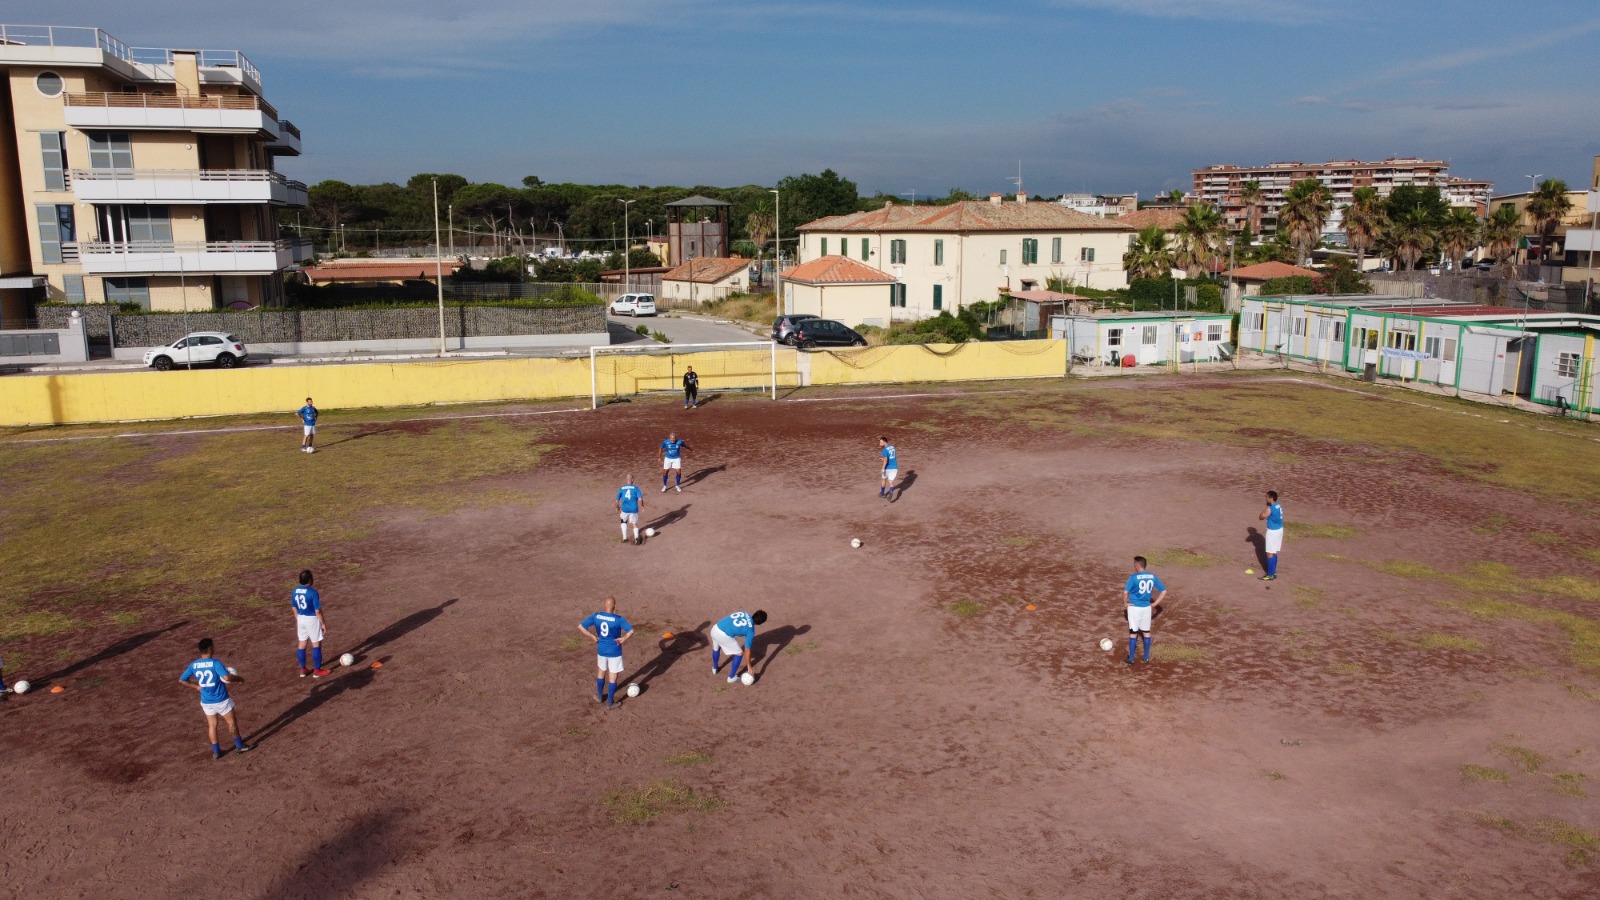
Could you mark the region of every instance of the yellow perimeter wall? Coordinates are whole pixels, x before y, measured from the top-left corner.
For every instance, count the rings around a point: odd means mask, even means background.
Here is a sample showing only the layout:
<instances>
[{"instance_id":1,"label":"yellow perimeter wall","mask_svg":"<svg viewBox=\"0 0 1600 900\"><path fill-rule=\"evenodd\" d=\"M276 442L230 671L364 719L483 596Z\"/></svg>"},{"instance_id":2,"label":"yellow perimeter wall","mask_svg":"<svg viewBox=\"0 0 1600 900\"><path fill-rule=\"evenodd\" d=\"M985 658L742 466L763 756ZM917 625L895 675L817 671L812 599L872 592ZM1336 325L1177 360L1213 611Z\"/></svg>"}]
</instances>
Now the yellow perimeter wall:
<instances>
[{"instance_id":1,"label":"yellow perimeter wall","mask_svg":"<svg viewBox=\"0 0 1600 900\"><path fill-rule=\"evenodd\" d=\"M320 409L417 406L427 404L590 397L591 371L588 357L503 359L312 366L263 366L226 370L10 376L0 379L0 426L69 424L289 412L311 395ZM926 347L910 345L807 354L811 384L923 382L1060 376L1065 373L1065 341L1020 341ZM684 365L695 366L703 390L767 386L772 378L769 351L715 351L646 357L601 355L597 372L601 398L653 390L676 390ZM801 383L796 351L779 350L777 386L793 387Z\"/></svg>"}]
</instances>

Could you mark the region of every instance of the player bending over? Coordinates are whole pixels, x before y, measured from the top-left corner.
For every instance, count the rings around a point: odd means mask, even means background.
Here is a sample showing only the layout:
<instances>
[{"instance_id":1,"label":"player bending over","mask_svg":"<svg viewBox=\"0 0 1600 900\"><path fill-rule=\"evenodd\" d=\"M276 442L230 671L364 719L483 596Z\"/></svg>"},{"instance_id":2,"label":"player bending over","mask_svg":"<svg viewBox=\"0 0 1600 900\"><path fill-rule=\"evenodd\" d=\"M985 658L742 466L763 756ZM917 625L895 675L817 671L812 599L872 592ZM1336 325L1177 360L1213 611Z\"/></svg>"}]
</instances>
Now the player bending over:
<instances>
[{"instance_id":1,"label":"player bending over","mask_svg":"<svg viewBox=\"0 0 1600 900\"><path fill-rule=\"evenodd\" d=\"M764 611L758 610L753 614L740 611L730 614L711 628L713 675L719 671L722 654L726 653L732 658L727 680L730 684L739 680L741 663L745 672L749 672L756 626L763 624L768 618Z\"/></svg>"},{"instance_id":2,"label":"player bending over","mask_svg":"<svg viewBox=\"0 0 1600 900\"><path fill-rule=\"evenodd\" d=\"M1265 573L1262 577L1263 582L1275 580L1278 554L1281 549L1284 533L1283 511L1278 501L1278 492L1268 490L1266 494L1267 504L1257 519L1266 523L1264 546L1266 556Z\"/></svg>"},{"instance_id":3,"label":"player bending over","mask_svg":"<svg viewBox=\"0 0 1600 900\"><path fill-rule=\"evenodd\" d=\"M639 517L643 503L643 492L634 482L634 476L629 474L624 485L616 493L616 505L621 523L622 541L627 544L629 537L629 527L632 526L633 534L633 542L637 545L642 544L639 526Z\"/></svg>"},{"instance_id":4,"label":"player bending over","mask_svg":"<svg viewBox=\"0 0 1600 900\"><path fill-rule=\"evenodd\" d=\"M1160 606L1166 592L1164 585L1156 575L1146 571L1147 559L1137 555L1134 559L1136 571L1128 577L1123 591L1129 630L1127 665L1134 664L1139 637L1143 637L1143 662L1150 661L1152 610L1152 606Z\"/></svg>"},{"instance_id":5,"label":"player bending over","mask_svg":"<svg viewBox=\"0 0 1600 900\"><path fill-rule=\"evenodd\" d=\"M591 614L580 623L578 630L596 643L598 657L597 700L605 702L608 707L613 707L619 673L623 672L623 661L621 645L634 634L632 625L624 618L616 613L616 600L610 596L604 599L602 611Z\"/></svg>"},{"instance_id":6,"label":"player bending over","mask_svg":"<svg viewBox=\"0 0 1600 900\"><path fill-rule=\"evenodd\" d=\"M661 442L660 447L662 462L662 492L667 492L669 475L676 473L676 490L681 493L682 477L682 463L681 452L688 447L685 441L677 438L674 430Z\"/></svg>"},{"instance_id":7,"label":"player bending over","mask_svg":"<svg viewBox=\"0 0 1600 900\"><path fill-rule=\"evenodd\" d=\"M252 748L243 741L227 685L242 680L228 667L213 657L214 643L211 638L199 640L197 647L202 656L188 665L180 677L179 681L199 691L202 710L207 718L209 740L213 759L220 759L222 753L218 738L218 719L225 721L232 735L236 752L247 752Z\"/></svg>"},{"instance_id":8,"label":"player bending over","mask_svg":"<svg viewBox=\"0 0 1600 900\"><path fill-rule=\"evenodd\" d=\"M897 451L886 436L880 436L879 441L880 455L882 459L880 479L880 497L892 501L898 469Z\"/></svg>"},{"instance_id":9,"label":"player bending over","mask_svg":"<svg viewBox=\"0 0 1600 900\"><path fill-rule=\"evenodd\" d=\"M312 676L318 678L329 676L330 672L322 667L322 643L325 638L325 625L319 593L313 586L314 576L310 569L301 571L298 580L299 585L292 591L292 604L295 610L297 627L297 655L300 677ZM307 668L307 650L312 652L312 668Z\"/></svg>"}]
</instances>

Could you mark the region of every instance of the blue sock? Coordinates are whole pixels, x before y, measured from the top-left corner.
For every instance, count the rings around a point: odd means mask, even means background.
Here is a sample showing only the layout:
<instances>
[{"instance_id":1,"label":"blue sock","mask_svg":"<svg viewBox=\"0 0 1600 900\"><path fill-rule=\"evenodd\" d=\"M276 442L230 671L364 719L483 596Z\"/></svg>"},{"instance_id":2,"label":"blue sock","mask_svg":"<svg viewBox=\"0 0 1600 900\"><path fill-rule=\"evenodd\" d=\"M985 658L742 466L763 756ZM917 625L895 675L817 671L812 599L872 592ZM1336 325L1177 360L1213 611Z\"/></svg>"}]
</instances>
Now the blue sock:
<instances>
[{"instance_id":1,"label":"blue sock","mask_svg":"<svg viewBox=\"0 0 1600 900\"><path fill-rule=\"evenodd\" d=\"M716 672L720 667L720 650L714 648L713 653L713 671Z\"/></svg>"},{"instance_id":2,"label":"blue sock","mask_svg":"<svg viewBox=\"0 0 1600 900\"><path fill-rule=\"evenodd\" d=\"M315 647L313 650L313 659L314 667L318 669L322 669L322 651L320 647Z\"/></svg>"},{"instance_id":3,"label":"blue sock","mask_svg":"<svg viewBox=\"0 0 1600 900\"><path fill-rule=\"evenodd\" d=\"M1149 662L1152 637L1149 636L1143 636L1143 659Z\"/></svg>"},{"instance_id":4,"label":"blue sock","mask_svg":"<svg viewBox=\"0 0 1600 900\"><path fill-rule=\"evenodd\" d=\"M1276 566L1277 568L1277 555L1267 557L1267 575L1271 576L1275 576Z\"/></svg>"},{"instance_id":5,"label":"blue sock","mask_svg":"<svg viewBox=\"0 0 1600 900\"><path fill-rule=\"evenodd\" d=\"M603 697L605 693L605 678L596 678L597 686L597 696Z\"/></svg>"},{"instance_id":6,"label":"blue sock","mask_svg":"<svg viewBox=\"0 0 1600 900\"><path fill-rule=\"evenodd\" d=\"M607 687L607 702L608 706L613 705L617 686L615 682L608 682Z\"/></svg>"},{"instance_id":7,"label":"blue sock","mask_svg":"<svg viewBox=\"0 0 1600 900\"><path fill-rule=\"evenodd\" d=\"M675 483L681 486L682 479L681 470L676 473L675 478Z\"/></svg>"},{"instance_id":8,"label":"blue sock","mask_svg":"<svg viewBox=\"0 0 1600 900\"><path fill-rule=\"evenodd\" d=\"M730 656L730 678L735 677L739 671L742 660L742 655Z\"/></svg>"},{"instance_id":9,"label":"blue sock","mask_svg":"<svg viewBox=\"0 0 1600 900\"><path fill-rule=\"evenodd\" d=\"M1132 660L1136 657L1136 653L1138 642L1137 636L1130 636L1128 640L1129 647L1128 654L1128 659Z\"/></svg>"},{"instance_id":10,"label":"blue sock","mask_svg":"<svg viewBox=\"0 0 1600 900\"><path fill-rule=\"evenodd\" d=\"M299 668L304 669L306 668L306 651L303 649L297 649L297 655L299 664Z\"/></svg>"},{"instance_id":11,"label":"blue sock","mask_svg":"<svg viewBox=\"0 0 1600 900\"><path fill-rule=\"evenodd\" d=\"M664 473L663 476L663 487L668 486L669 478L668 474Z\"/></svg>"},{"instance_id":12,"label":"blue sock","mask_svg":"<svg viewBox=\"0 0 1600 900\"><path fill-rule=\"evenodd\" d=\"M239 736L235 736L233 739L236 748L243 748L244 744L243 739Z\"/></svg>"},{"instance_id":13,"label":"blue sock","mask_svg":"<svg viewBox=\"0 0 1600 900\"><path fill-rule=\"evenodd\" d=\"M220 753L220 745L216 743L211 743L211 748L214 755Z\"/></svg>"}]
</instances>

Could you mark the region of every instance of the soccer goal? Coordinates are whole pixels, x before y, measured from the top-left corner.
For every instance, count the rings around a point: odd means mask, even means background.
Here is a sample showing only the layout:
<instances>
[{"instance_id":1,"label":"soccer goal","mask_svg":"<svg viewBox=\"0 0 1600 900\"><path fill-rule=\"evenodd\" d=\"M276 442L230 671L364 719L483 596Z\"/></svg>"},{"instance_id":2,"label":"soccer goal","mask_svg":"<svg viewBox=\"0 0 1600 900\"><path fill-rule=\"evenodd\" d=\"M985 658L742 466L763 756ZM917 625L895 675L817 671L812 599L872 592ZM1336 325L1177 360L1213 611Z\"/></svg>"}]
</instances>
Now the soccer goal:
<instances>
[{"instance_id":1,"label":"soccer goal","mask_svg":"<svg viewBox=\"0 0 1600 900\"><path fill-rule=\"evenodd\" d=\"M695 370L702 395L716 391L747 390L767 392L776 400L778 385L798 385L798 374L792 351L785 348L781 356L776 341L694 344L662 344L594 346L590 348L592 407L598 409L602 397L614 398L657 392L678 392L682 390L682 379L689 366Z\"/></svg>"}]
</instances>

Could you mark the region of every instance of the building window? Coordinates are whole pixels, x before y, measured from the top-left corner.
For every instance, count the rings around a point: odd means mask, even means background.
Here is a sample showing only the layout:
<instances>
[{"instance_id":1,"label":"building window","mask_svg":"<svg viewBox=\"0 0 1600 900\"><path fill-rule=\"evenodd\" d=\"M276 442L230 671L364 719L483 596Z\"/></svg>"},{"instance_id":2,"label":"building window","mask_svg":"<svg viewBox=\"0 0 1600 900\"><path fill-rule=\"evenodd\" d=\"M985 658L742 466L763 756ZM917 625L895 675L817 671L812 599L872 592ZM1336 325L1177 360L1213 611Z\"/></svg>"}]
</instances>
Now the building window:
<instances>
[{"instance_id":1,"label":"building window","mask_svg":"<svg viewBox=\"0 0 1600 900\"><path fill-rule=\"evenodd\" d=\"M824 256L828 255L828 240L825 236L820 239L820 255Z\"/></svg>"},{"instance_id":2,"label":"building window","mask_svg":"<svg viewBox=\"0 0 1600 900\"><path fill-rule=\"evenodd\" d=\"M1248 315L1248 329L1252 331L1262 331L1264 328L1264 312L1255 312Z\"/></svg>"},{"instance_id":3,"label":"building window","mask_svg":"<svg viewBox=\"0 0 1600 900\"><path fill-rule=\"evenodd\" d=\"M1308 320L1305 318L1293 318L1291 321L1291 335L1303 337L1307 335L1307 324Z\"/></svg>"},{"instance_id":4,"label":"building window","mask_svg":"<svg viewBox=\"0 0 1600 900\"><path fill-rule=\"evenodd\" d=\"M1056 237L1052 239L1051 263L1058 264L1062 262L1062 238Z\"/></svg>"},{"instance_id":5,"label":"building window","mask_svg":"<svg viewBox=\"0 0 1600 900\"><path fill-rule=\"evenodd\" d=\"M1108 328L1106 334L1107 337L1106 342L1108 347L1120 347L1122 342L1122 330L1119 328Z\"/></svg>"},{"instance_id":6,"label":"building window","mask_svg":"<svg viewBox=\"0 0 1600 900\"><path fill-rule=\"evenodd\" d=\"M146 310L150 309L150 296L148 278L104 278L104 285L106 302L112 304L132 304Z\"/></svg>"},{"instance_id":7,"label":"building window","mask_svg":"<svg viewBox=\"0 0 1600 900\"><path fill-rule=\"evenodd\" d=\"M944 242L941 238L934 241L934 265L941 266L944 264Z\"/></svg>"},{"instance_id":8,"label":"building window","mask_svg":"<svg viewBox=\"0 0 1600 900\"><path fill-rule=\"evenodd\" d=\"M64 82L61 76L52 71L45 71L38 74L35 81L37 90L46 97L55 97L60 96L64 89Z\"/></svg>"},{"instance_id":9,"label":"building window","mask_svg":"<svg viewBox=\"0 0 1600 900\"><path fill-rule=\"evenodd\" d=\"M1091 247L1084 247L1080 249L1080 261L1092 263L1095 261L1095 248Z\"/></svg>"},{"instance_id":10,"label":"building window","mask_svg":"<svg viewBox=\"0 0 1600 900\"><path fill-rule=\"evenodd\" d=\"M891 240L890 245L891 255L890 264L905 264L906 260L906 241L902 239L897 240Z\"/></svg>"},{"instance_id":11,"label":"building window","mask_svg":"<svg viewBox=\"0 0 1600 900\"><path fill-rule=\"evenodd\" d=\"M869 238L860 238L860 253L862 261L868 261L870 254Z\"/></svg>"},{"instance_id":12,"label":"building window","mask_svg":"<svg viewBox=\"0 0 1600 900\"><path fill-rule=\"evenodd\" d=\"M896 307L903 308L907 306L906 292L906 285L901 283L891 285L891 307Z\"/></svg>"},{"instance_id":13,"label":"building window","mask_svg":"<svg viewBox=\"0 0 1600 900\"><path fill-rule=\"evenodd\" d=\"M1222 342L1224 339L1223 332L1224 326L1220 323L1209 323L1207 327L1207 340L1211 342Z\"/></svg>"},{"instance_id":14,"label":"building window","mask_svg":"<svg viewBox=\"0 0 1600 900\"><path fill-rule=\"evenodd\" d=\"M1146 346L1155 346L1158 339L1158 326L1152 325L1147 325L1142 327L1142 344Z\"/></svg>"},{"instance_id":15,"label":"building window","mask_svg":"<svg viewBox=\"0 0 1600 900\"><path fill-rule=\"evenodd\" d=\"M1003 266L1007 264L1007 250L1002 248L999 252L999 263Z\"/></svg>"},{"instance_id":16,"label":"building window","mask_svg":"<svg viewBox=\"0 0 1600 900\"><path fill-rule=\"evenodd\" d=\"M66 301L70 304L82 304L86 302L84 276L80 274L66 274L63 279Z\"/></svg>"},{"instance_id":17,"label":"building window","mask_svg":"<svg viewBox=\"0 0 1600 900\"><path fill-rule=\"evenodd\" d=\"M57 132L42 132L39 134L44 173L44 190L49 191L67 191L66 176L67 164L65 146L65 134Z\"/></svg>"},{"instance_id":18,"label":"building window","mask_svg":"<svg viewBox=\"0 0 1600 900\"><path fill-rule=\"evenodd\" d=\"M36 213L39 223L41 254L42 263L57 264L64 262L64 245L76 243L75 222L72 205L36 204Z\"/></svg>"},{"instance_id":19,"label":"building window","mask_svg":"<svg viewBox=\"0 0 1600 900\"><path fill-rule=\"evenodd\" d=\"M1443 343L1443 361L1452 362L1456 360L1457 343L1457 339L1445 339Z\"/></svg>"},{"instance_id":20,"label":"building window","mask_svg":"<svg viewBox=\"0 0 1600 900\"><path fill-rule=\"evenodd\" d=\"M934 284L932 290L932 302L934 311L938 311L943 309L942 296L942 285Z\"/></svg>"},{"instance_id":21,"label":"building window","mask_svg":"<svg viewBox=\"0 0 1600 900\"><path fill-rule=\"evenodd\" d=\"M91 169L97 171L120 170L133 170L133 163L130 138L128 133L89 133L90 165Z\"/></svg>"},{"instance_id":22,"label":"building window","mask_svg":"<svg viewBox=\"0 0 1600 900\"><path fill-rule=\"evenodd\" d=\"M1344 321L1333 321L1332 340L1337 343L1342 343L1343 339Z\"/></svg>"},{"instance_id":23,"label":"building window","mask_svg":"<svg viewBox=\"0 0 1600 900\"><path fill-rule=\"evenodd\" d=\"M1442 339L1439 337L1426 337L1424 340L1424 352L1430 358L1439 359L1442 354Z\"/></svg>"},{"instance_id":24,"label":"building window","mask_svg":"<svg viewBox=\"0 0 1600 900\"><path fill-rule=\"evenodd\" d=\"M103 239L111 243L140 242L167 244L174 242L168 207L160 205L142 206L108 206L99 208Z\"/></svg>"},{"instance_id":25,"label":"building window","mask_svg":"<svg viewBox=\"0 0 1600 900\"><path fill-rule=\"evenodd\" d=\"M1024 238L1022 241L1022 257L1021 261L1023 265L1037 264L1038 260L1038 240L1031 238Z\"/></svg>"},{"instance_id":26,"label":"building window","mask_svg":"<svg viewBox=\"0 0 1600 900\"><path fill-rule=\"evenodd\" d=\"M1557 355L1556 372L1557 377L1576 378L1578 374L1580 362L1580 355L1575 352L1562 352Z\"/></svg>"}]
</instances>

